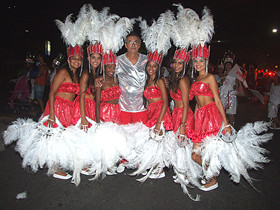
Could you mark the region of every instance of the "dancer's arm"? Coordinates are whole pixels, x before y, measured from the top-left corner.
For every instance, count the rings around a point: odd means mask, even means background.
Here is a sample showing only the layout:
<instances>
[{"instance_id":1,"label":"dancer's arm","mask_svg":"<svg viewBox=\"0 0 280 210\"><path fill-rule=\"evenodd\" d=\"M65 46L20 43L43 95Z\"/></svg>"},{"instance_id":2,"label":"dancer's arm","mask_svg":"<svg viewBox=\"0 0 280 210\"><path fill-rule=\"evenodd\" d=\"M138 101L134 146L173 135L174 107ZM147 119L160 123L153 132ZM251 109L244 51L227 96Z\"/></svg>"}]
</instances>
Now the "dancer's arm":
<instances>
[{"instance_id":1,"label":"dancer's arm","mask_svg":"<svg viewBox=\"0 0 280 210\"><path fill-rule=\"evenodd\" d=\"M87 85L89 78L89 76L87 72L84 72L80 80L80 90L79 99L79 103L81 118L81 128L84 125L88 126L89 123L88 122L86 118L85 107L85 98L87 89Z\"/></svg>"},{"instance_id":2,"label":"dancer's arm","mask_svg":"<svg viewBox=\"0 0 280 210\"><path fill-rule=\"evenodd\" d=\"M96 101L96 122L99 123L100 123L100 111L101 95L101 87L96 87L96 93L95 97Z\"/></svg>"},{"instance_id":3,"label":"dancer's arm","mask_svg":"<svg viewBox=\"0 0 280 210\"><path fill-rule=\"evenodd\" d=\"M49 112L50 110L48 124L51 127L53 127L53 125L55 122L55 113L54 109L55 97L57 91L60 86L65 80L68 73L66 69L61 69L61 70L57 72L56 76L54 78L49 94Z\"/></svg>"},{"instance_id":4,"label":"dancer's arm","mask_svg":"<svg viewBox=\"0 0 280 210\"><path fill-rule=\"evenodd\" d=\"M189 106L189 87L190 83L188 78L187 77L183 77L180 81L179 83L179 87L181 91L182 95L183 111L182 116L181 126L178 134L185 135L185 128L187 121Z\"/></svg>"},{"instance_id":5,"label":"dancer's arm","mask_svg":"<svg viewBox=\"0 0 280 210\"><path fill-rule=\"evenodd\" d=\"M220 99L218 89L218 85L214 76L213 75L209 75L209 82L210 88L213 94L215 103L221 115L224 122L224 126L228 126L229 125L224 108ZM231 128L229 127L225 127L224 131L225 133L228 132L231 134Z\"/></svg>"},{"instance_id":6,"label":"dancer's arm","mask_svg":"<svg viewBox=\"0 0 280 210\"><path fill-rule=\"evenodd\" d=\"M160 89L162 97L163 103L163 107L162 105L161 111L156 124L155 129L159 130L160 128L160 126L165 114L168 107L168 98L166 89L163 79L159 79L158 83L157 83Z\"/></svg>"}]
</instances>

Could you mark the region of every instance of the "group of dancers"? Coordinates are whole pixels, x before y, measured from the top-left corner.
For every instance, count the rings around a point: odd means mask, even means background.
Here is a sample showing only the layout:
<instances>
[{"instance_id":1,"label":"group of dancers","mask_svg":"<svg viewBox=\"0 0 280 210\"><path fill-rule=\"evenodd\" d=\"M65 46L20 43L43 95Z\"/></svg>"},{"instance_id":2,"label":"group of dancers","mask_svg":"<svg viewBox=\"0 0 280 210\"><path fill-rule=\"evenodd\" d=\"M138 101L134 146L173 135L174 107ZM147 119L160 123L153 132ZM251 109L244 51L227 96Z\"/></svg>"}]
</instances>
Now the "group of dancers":
<instances>
[{"instance_id":1,"label":"group of dancers","mask_svg":"<svg viewBox=\"0 0 280 210\"><path fill-rule=\"evenodd\" d=\"M210 41L214 32L213 18L208 9L204 8L202 18L192 9L176 5L178 9L176 17L170 10L163 13L149 26L143 18L131 19L110 14L108 7L98 12L89 5L83 5L76 21L72 22L70 14L64 22L56 21L67 46L67 64L56 73L49 94L49 99L42 117L38 123L28 119L19 119L11 124L4 133L4 140L7 145L17 140L16 149L23 158L23 167L30 167L36 172L39 168L48 167L48 174L60 179L71 179L77 186L80 181L80 173L93 176L92 181L102 176L120 173L126 168L134 169L131 175L144 175L138 181L144 182L148 178L164 178L164 167L174 168L174 181L182 186L183 191L189 195L188 188L195 186L204 191L209 191L218 188L217 178L222 167L229 172L233 181L239 183L242 176L252 184L248 169L262 168L262 164L269 161L265 156L266 150L260 146L272 138L272 134L266 132L269 125L265 122L248 123L237 132L228 122L225 111L219 96L218 86L214 75L208 73L208 62L211 48L206 46ZM173 58L173 67L168 89L160 76L160 69L163 58L171 46L171 40L177 48ZM148 51L147 56L138 52L141 45L141 38L131 31L136 21L140 22L141 36ZM189 63L198 74L192 85L187 73ZM88 71L83 66L84 55L82 46L87 40L89 44L87 47ZM168 94L166 90L170 90L170 95L175 104L171 114L168 104ZM124 44L127 50L125 54L115 57L117 53ZM189 105L189 101L195 99L196 104L194 112ZM73 175L67 174L67 170L73 171Z\"/></svg>"}]
</instances>

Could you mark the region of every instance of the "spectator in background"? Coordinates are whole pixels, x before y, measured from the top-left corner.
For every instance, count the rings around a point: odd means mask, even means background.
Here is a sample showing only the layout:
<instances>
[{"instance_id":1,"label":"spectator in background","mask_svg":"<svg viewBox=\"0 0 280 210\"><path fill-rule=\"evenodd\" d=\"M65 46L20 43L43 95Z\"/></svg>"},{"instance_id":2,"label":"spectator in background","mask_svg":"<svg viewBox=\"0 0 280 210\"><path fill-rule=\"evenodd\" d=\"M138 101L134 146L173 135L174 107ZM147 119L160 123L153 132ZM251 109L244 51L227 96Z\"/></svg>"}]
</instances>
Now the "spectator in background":
<instances>
[{"instance_id":1,"label":"spectator in background","mask_svg":"<svg viewBox=\"0 0 280 210\"><path fill-rule=\"evenodd\" d=\"M279 80L280 76L280 72L277 72L275 76L275 80L274 83L272 83L270 91L270 95L269 102L270 102L269 107L268 118L270 118L272 122L272 128L280 128L280 122L278 118L278 112L280 101L280 85Z\"/></svg>"},{"instance_id":2,"label":"spectator in background","mask_svg":"<svg viewBox=\"0 0 280 210\"><path fill-rule=\"evenodd\" d=\"M36 56L38 67L38 73L35 77L34 88L34 99L37 100L40 106L40 109L41 113L39 114L43 113L44 109L44 104L43 99L44 91L45 85L46 87L48 69L49 69L47 64L45 61L44 55L42 53L38 53Z\"/></svg>"}]
</instances>

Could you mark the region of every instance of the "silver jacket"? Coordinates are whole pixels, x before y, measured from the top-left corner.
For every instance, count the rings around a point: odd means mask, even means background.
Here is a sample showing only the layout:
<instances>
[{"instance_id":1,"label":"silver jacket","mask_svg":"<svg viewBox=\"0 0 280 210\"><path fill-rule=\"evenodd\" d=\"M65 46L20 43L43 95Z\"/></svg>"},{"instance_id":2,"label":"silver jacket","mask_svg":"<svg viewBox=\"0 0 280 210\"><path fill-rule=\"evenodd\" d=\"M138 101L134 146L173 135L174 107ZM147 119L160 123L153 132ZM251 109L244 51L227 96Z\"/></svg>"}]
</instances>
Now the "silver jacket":
<instances>
[{"instance_id":1,"label":"silver jacket","mask_svg":"<svg viewBox=\"0 0 280 210\"><path fill-rule=\"evenodd\" d=\"M140 112L145 110L143 103L143 94L146 78L145 68L147 60L147 56L139 53L139 58L136 64L134 65L129 61L125 54L120 55L117 59L116 72L118 76L119 81L119 85L122 91L119 102L122 111L131 112Z\"/></svg>"}]
</instances>

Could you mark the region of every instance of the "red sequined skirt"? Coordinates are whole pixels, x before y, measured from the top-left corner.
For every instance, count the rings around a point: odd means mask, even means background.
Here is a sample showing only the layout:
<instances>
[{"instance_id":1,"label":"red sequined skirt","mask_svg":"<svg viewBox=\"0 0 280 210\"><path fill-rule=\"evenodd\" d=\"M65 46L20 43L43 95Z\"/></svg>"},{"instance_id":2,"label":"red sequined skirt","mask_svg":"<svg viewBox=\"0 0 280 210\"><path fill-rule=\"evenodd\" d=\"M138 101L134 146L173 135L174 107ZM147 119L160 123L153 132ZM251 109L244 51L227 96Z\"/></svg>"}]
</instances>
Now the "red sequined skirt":
<instances>
[{"instance_id":1,"label":"red sequined skirt","mask_svg":"<svg viewBox=\"0 0 280 210\"><path fill-rule=\"evenodd\" d=\"M96 102L92 99L85 97L85 113L87 117L94 121L96 121L95 103ZM79 96L75 99L74 104L74 110L73 117L71 121L71 123L75 125L81 117L80 111L79 100Z\"/></svg>"},{"instance_id":2,"label":"red sequined skirt","mask_svg":"<svg viewBox=\"0 0 280 210\"><path fill-rule=\"evenodd\" d=\"M220 129L221 126L223 121L222 117L214 101L211 103L198 109L196 113L195 120L195 130L196 138L192 140L192 142L199 143L201 143L205 137L213 135L216 135Z\"/></svg>"},{"instance_id":3,"label":"red sequined skirt","mask_svg":"<svg viewBox=\"0 0 280 210\"><path fill-rule=\"evenodd\" d=\"M118 104L112 104L104 102L101 102L100 107L100 119L105 122L113 122L119 124L120 124L120 114L121 110L120 109L120 105Z\"/></svg>"},{"instance_id":4,"label":"red sequined skirt","mask_svg":"<svg viewBox=\"0 0 280 210\"><path fill-rule=\"evenodd\" d=\"M59 96L55 96L54 107L55 115L63 126L66 127L70 126L73 114L73 112L74 102L68 100L60 97ZM50 114L49 107L49 101L48 101L45 109L43 117L44 117Z\"/></svg>"},{"instance_id":5,"label":"red sequined skirt","mask_svg":"<svg viewBox=\"0 0 280 210\"><path fill-rule=\"evenodd\" d=\"M161 111L163 104L163 100L158 101L153 103L150 103L147 109L147 120L146 125L147 127L151 127L155 125L157 121ZM165 130L173 130L173 125L171 116L169 108L167 108L166 112L162 120L164 121L164 126Z\"/></svg>"},{"instance_id":6,"label":"red sequined skirt","mask_svg":"<svg viewBox=\"0 0 280 210\"><path fill-rule=\"evenodd\" d=\"M185 131L188 138L194 138L195 135L194 130L194 116L193 111L189 107L188 115L186 123ZM176 132L177 132L178 129L182 122L183 107L179 108L174 108L173 112L172 113L172 120L174 127L173 131Z\"/></svg>"}]
</instances>

